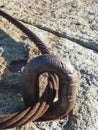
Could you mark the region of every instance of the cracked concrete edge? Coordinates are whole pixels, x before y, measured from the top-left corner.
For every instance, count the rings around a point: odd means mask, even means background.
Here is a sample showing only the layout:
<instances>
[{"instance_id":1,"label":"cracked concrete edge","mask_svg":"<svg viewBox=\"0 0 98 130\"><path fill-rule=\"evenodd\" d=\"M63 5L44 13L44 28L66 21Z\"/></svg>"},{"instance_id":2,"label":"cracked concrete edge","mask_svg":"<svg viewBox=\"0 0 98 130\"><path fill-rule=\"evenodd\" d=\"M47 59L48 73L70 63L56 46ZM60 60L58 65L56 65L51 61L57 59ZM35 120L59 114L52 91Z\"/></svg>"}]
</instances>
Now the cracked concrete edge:
<instances>
[{"instance_id":1,"label":"cracked concrete edge","mask_svg":"<svg viewBox=\"0 0 98 130\"><path fill-rule=\"evenodd\" d=\"M46 31L52 34L62 38L65 38L80 45L84 47L95 51L98 52L98 45L95 41L91 41L83 39L76 38L69 35L65 32L61 32L53 30L50 28L43 26L40 24L34 24L30 22L27 22L27 21L20 19L16 19L24 23L38 28L38 29Z\"/></svg>"},{"instance_id":2,"label":"cracked concrete edge","mask_svg":"<svg viewBox=\"0 0 98 130\"><path fill-rule=\"evenodd\" d=\"M74 35L74 37L68 33L67 32L63 32L62 30L62 32L55 30L52 29L48 27L44 26L40 24L33 23L29 21L23 19L17 18L16 17L17 20L24 23L25 24L26 24L36 27L41 30L48 32L56 36L61 38L65 38L80 45L84 47L92 50L98 52L98 43L95 41L91 39L92 40L86 39L84 39L76 36L76 38Z\"/></svg>"}]
</instances>

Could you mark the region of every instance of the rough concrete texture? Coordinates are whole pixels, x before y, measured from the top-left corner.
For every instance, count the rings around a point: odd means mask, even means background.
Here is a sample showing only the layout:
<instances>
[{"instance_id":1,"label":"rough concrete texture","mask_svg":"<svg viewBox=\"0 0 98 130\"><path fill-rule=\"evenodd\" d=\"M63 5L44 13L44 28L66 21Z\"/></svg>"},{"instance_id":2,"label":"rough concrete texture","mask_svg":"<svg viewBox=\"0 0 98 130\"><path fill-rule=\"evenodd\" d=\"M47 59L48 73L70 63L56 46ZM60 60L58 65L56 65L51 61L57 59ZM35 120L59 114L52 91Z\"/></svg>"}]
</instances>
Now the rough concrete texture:
<instances>
[{"instance_id":1,"label":"rough concrete texture","mask_svg":"<svg viewBox=\"0 0 98 130\"><path fill-rule=\"evenodd\" d=\"M21 0L5 0L4 3L5 7L3 9L16 18L24 22L26 26L36 33L41 39L50 49L52 53L61 56L70 60L70 61L75 67L78 70L80 82L80 85L78 89L77 98L73 116L67 124L66 123L68 118L66 116L64 119L47 122L34 122L38 128L32 123L22 127L16 128L11 129L14 130L31 130L35 129L58 130L98 130L98 61L98 4L98 0L92 0L88 1L84 0L41 0L43 1L33 0L34 1L28 0L23 1ZM0 73L1 79L0 83L2 87L0 89L0 113L7 113L12 112L23 109L24 105L21 95L21 84L20 86L21 69L27 62L26 53L30 50L29 56L32 58L40 54L40 53L33 43L19 30L0 16ZM15 62L20 59L22 61L19 63ZM4 4L1 2L0 0L0 4Z\"/></svg>"},{"instance_id":2,"label":"rough concrete texture","mask_svg":"<svg viewBox=\"0 0 98 130\"><path fill-rule=\"evenodd\" d=\"M5 0L4 3L6 7L6 9L5 10L12 14L17 18L26 22L29 22L38 27L45 30L52 32L56 34L74 41L79 43L80 44L89 48L94 48L92 49L98 50L98 41L97 37L98 33L98 1L96 0L89 0L91 1L83 0L41 0L43 1L36 0L30 1L32 0L21 0L21 3L20 0Z\"/></svg>"}]
</instances>

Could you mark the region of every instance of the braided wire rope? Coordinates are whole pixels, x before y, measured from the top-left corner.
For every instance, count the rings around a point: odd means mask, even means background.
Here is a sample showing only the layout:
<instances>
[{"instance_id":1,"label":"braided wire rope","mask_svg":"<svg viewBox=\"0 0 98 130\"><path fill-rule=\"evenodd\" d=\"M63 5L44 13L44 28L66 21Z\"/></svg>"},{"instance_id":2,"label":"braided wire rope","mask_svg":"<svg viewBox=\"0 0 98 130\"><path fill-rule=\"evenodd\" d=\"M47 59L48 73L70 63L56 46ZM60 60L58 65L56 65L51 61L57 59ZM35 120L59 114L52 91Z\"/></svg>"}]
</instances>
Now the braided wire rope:
<instances>
[{"instance_id":1,"label":"braided wire rope","mask_svg":"<svg viewBox=\"0 0 98 130\"><path fill-rule=\"evenodd\" d=\"M27 35L36 45L40 51L41 51L42 55L30 61L24 68L22 74L24 88L23 97L25 104L27 107L23 110L22 111L11 114L0 114L0 128L2 128L2 129L15 127L27 124L28 122L33 121L38 119L41 120L45 120L56 119L65 115L68 115L73 109L76 99L77 78L77 73L73 66L68 62L66 60L64 63L63 59L58 58L58 57L51 54L50 53L48 49L42 41L32 32L27 28L20 22L15 19L11 16L4 12L5 11L0 10L0 15L7 19ZM42 96L39 99L38 93L39 95L39 88L38 90L39 85L38 78L40 74L45 73L43 72L48 72L48 83ZM58 95L59 100L57 102L53 102L53 101L55 97L57 92L59 92L59 97Z\"/></svg>"},{"instance_id":2,"label":"braided wire rope","mask_svg":"<svg viewBox=\"0 0 98 130\"><path fill-rule=\"evenodd\" d=\"M26 122L28 123L32 115L32 121L36 120L40 117L46 112L49 107L48 102L49 102L48 99L49 101L49 96L53 95L52 93L48 91L47 94L48 92L48 96L43 96L45 97L41 100L43 101L39 101L34 105L36 106L30 106L24 110L20 112L18 112L11 114L1 114L0 117L0 128L4 129L5 128L10 128L22 125L23 124ZM5 11L0 10L0 15L7 19L8 20L12 23L27 35L31 40L32 41L34 42L41 52L43 54L50 54L49 50L48 49L42 41L32 32L21 23L15 19L11 16L4 12ZM52 81L51 84L53 84Z\"/></svg>"}]
</instances>

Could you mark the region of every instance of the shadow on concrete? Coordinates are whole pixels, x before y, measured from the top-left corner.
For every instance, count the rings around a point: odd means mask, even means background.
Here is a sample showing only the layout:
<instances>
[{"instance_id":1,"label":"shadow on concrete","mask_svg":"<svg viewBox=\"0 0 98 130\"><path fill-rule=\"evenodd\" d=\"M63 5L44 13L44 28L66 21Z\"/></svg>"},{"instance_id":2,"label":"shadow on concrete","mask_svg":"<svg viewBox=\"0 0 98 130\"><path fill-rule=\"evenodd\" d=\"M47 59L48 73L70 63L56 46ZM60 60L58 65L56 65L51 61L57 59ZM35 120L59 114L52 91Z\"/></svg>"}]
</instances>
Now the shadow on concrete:
<instances>
[{"instance_id":1,"label":"shadow on concrete","mask_svg":"<svg viewBox=\"0 0 98 130\"><path fill-rule=\"evenodd\" d=\"M15 112L15 111L23 109L24 105L22 98L22 87L20 81L21 83L21 68L27 64L27 57L26 59L28 47L22 42L17 42L2 30L0 29L0 53L1 60L4 59L4 63L1 61L0 60L1 66L0 70L1 68L2 70L2 66L6 66L4 71L3 72L0 79L0 113L8 113ZM5 64L6 61L6 65ZM1 69L0 71L2 71Z\"/></svg>"}]
</instances>

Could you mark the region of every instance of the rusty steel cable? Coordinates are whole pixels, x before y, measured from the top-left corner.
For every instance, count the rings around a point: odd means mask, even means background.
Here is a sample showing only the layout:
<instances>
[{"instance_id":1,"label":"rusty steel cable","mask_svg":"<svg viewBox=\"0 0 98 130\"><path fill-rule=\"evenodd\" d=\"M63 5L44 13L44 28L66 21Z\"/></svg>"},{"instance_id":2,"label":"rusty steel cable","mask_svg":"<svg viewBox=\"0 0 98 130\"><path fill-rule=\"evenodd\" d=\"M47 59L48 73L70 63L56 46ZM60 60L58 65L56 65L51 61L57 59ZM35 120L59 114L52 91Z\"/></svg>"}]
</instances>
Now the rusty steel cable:
<instances>
[{"instance_id":1,"label":"rusty steel cable","mask_svg":"<svg viewBox=\"0 0 98 130\"><path fill-rule=\"evenodd\" d=\"M52 55L50 55L50 53L48 49L42 41L32 32L21 23L15 19L11 16L4 12L5 11L0 10L0 15L7 19L22 31L34 42L41 52L43 54L42 57L34 59L24 67L22 74L22 80L24 87L23 95L24 101L27 107L22 111L11 114L0 114L0 130L1 128L3 129L15 127L20 126L26 124L31 121L38 120L36 119L44 120L48 120L58 118L64 115L66 115L73 109L75 101L76 95L77 80L76 72L73 68L69 63L65 64L58 58ZM38 86L38 80L39 74L40 74L44 72L50 72L53 74L49 74L48 81L45 91L41 98L38 97L39 90ZM58 102L54 103L53 103L56 93L58 93L58 91L59 91L59 95L60 99ZM29 70L30 68L34 70L35 71L31 74ZM42 68L40 69L44 70L40 73L39 68L40 68L40 65L42 65ZM58 85L59 87L61 83L61 88L58 90ZM63 111L62 112L58 110L60 109ZM65 80L66 77L68 81ZM30 90L35 90L33 91L28 91ZM32 75L36 75L37 76L32 76ZM58 80L58 76L59 78L59 83ZM48 68L46 67L47 65L48 67ZM55 69L50 69L53 68ZM59 73L56 72L58 71ZM64 98L65 100L62 99ZM54 111L53 113L51 112ZM56 66L56 70L55 68ZM57 73L57 77L56 75Z\"/></svg>"},{"instance_id":2,"label":"rusty steel cable","mask_svg":"<svg viewBox=\"0 0 98 130\"><path fill-rule=\"evenodd\" d=\"M5 11L0 10L0 15L7 19L8 20L12 23L17 27L24 33L29 37L29 40L30 38L32 42L33 41L39 49L40 50L42 54L49 54L50 53L48 49L43 42L39 39L37 35L32 32L21 23L15 19L11 16L4 12Z\"/></svg>"},{"instance_id":3,"label":"rusty steel cable","mask_svg":"<svg viewBox=\"0 0 98 130\"><path fill-rule=\"evenodd\" d=\"M36 106L35 108L31 107L27 108L27 110L30 109L29 112L25 113L26 110L22 111L23 112L18 112L14 114L5 115L1 115L0 122L0 128L8 128L12 127L19 126L25 122L26 120L27 122L29 118L34 115L34 117L35 117L35 113L36 115L36 117L38 116L39 118L41 114L41 117L43 113L44 114L48 108L49 106L50 105L46 105L46 103L42 102L43 103L37 102L35 106ZM28 29L22 24L6 13L4 11L0 10L0 15L2 16L11 22L21 30L33 41L34 41L34 42L41 52L43 54L47 53L48 55L49 51L42 41L32 32ZM48 98L44 97L44 100L47 102ZM42 113L39 113L39 111L40 109L41 110L40 112ZM38 109L38 110L37 114L36 111ZM33 120L37 119L37 118L34 118L35 119ZM36 107L39 107L39 110L38 108ZM50 94L51 96L51 93Z\"/></svg>"},{"instance_id":4,"label":"rusty steel cable","mask_svg":"<svg viewBox=\"0 0 98 130\"><path fill-rule=\"evenodd\" d=\"M31 110L33 109L33 108L27 113L25 113L26 109L25 111L13 114L6 115L2 115L2 118L0 118L0 128L8 128L12 127L19 126L25 122L22 121L26 120L28 123L28 118L30 115L30 113L33 117L33 114ZM21 30L33 41L34 41L34 42L41 52L43 54L47 53L48 55L49 53L49 52L47 48L41 40L32 32L28 29L22 24L16 20L12 17L10 16L6 13L1 10L0 11L0 15L2 16L11 22L15 25ZM49 106L50 105L45 105L45 107L44 109L43 106L43 102L42 105L40 105L39 104L39 103L40 102L36 103L36 108L37 110L37 106L38 104L39 106L39 107L39 109L43 108L43 112L41 112L41 116L45 113ZM40 117L40 115L38 111L38 115L37 114L35 109L33 110L35 115L36 112L36 118L37 116L39 117ZM47 102L48 99L50 99L46 96L45 98L44 96L44 100ZM49 94L49 93L48 91L48 95L50 95L51 95L51 93ZM33 119L32 120L33 122Z\"/></svg>"}]
</instances>

